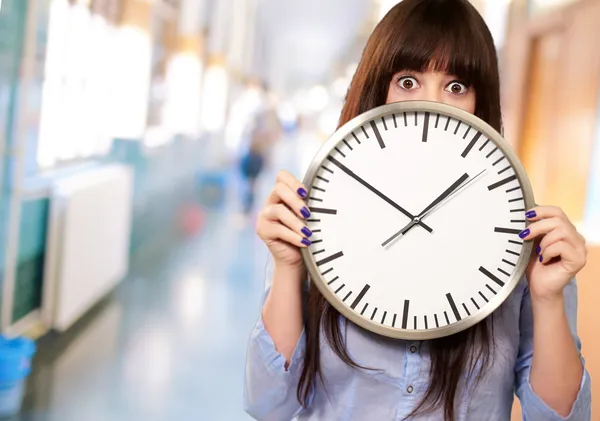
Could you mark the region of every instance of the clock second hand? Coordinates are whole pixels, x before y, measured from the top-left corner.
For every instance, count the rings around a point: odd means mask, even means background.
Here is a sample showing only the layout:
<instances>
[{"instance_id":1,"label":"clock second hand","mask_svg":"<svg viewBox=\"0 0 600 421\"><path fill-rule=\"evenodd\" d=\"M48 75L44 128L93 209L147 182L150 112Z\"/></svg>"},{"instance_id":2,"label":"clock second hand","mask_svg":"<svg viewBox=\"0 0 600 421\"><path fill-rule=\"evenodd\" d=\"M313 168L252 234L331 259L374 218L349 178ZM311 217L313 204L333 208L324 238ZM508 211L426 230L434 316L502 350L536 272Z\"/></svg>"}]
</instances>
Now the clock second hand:
<instances>
[{"instance_id":1,"label":"clock second hand","mask_svg":"<svg viewBox=\"0 0 600 421\"><path fill-rule=\"evenodd\" d=\"M398 237L407 233L414 226L420 222L420 220L432 212L440 206L450 200L456 194L478 178L487 170L485 169L472 178L467 180L466 182L455 189L444 198L435 204L431 205L427 208L419 215L404 227L384 242L382 243L382 247L387 246L391 242Z\"/></svg>"}]
</instances>

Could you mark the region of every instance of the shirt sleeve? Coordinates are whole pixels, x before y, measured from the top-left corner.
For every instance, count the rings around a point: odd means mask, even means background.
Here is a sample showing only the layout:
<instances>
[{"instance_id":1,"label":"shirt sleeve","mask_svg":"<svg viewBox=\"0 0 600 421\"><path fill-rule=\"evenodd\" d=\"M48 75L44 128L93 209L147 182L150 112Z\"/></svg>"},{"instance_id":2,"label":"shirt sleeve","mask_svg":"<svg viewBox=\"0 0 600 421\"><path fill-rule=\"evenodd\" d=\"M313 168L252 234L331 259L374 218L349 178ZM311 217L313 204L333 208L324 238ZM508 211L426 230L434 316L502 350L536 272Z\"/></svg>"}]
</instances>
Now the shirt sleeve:
<instances>
[{"instance_id":1,"label":"shirt sleeve","mask_svg":"<svg viewBox=\"0 0 600 421\"><path fill-rule=\"evenodd\" d=\"M285 357L278 352L271 337L263 324L262 316L260 316L251 333L247 349L244 389L244 404L246 412L258 421L283 421L292 420L303 409L297 398L297 389L304 359L306 339L304 328L293 352L289 366L285 367L286 362ZM267 279L267 288L262 299L261 308L270 290ZM312 396L312 390L307 403L311 404Z\"/></svg>"},{"instance_id":2,"label":"shirt sleeve","mask_svg":"<svg viewBox=\"0 0 600 421\"><path fill-rule=\"evenodd\" d=\"M590 386L591 380L585 365L585 360L581 357L582 363L584 368L579 391L570 413L567 417L563 417L551 408L533 391L529 378L533 355L533 317L529 289L526 287L521 306L520 323L520 339L519 352L515 369L515 389L522 406L523 421L591 421L591 393ZM564 288L565 309L571 333L579 352L581 352L581 342L576 332L577 320L577 288L575 278Z\"/></svg>"}]
</instances>

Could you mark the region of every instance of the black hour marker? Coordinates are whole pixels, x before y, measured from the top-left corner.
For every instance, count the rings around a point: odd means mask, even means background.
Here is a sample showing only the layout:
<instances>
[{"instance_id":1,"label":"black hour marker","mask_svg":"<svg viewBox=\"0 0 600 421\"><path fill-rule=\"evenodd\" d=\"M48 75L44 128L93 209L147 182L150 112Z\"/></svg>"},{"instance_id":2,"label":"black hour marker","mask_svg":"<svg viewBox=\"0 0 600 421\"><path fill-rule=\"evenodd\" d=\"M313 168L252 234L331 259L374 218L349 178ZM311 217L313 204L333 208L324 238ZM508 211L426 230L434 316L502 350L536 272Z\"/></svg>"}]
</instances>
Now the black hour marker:
<instances>
[{"instance_id":1,"label":"black hour marker","mask_svg":"<svg viewBox=\"0 0 600 421\"><path fill-rule=\"evenodd\" d=\"M366 284L356 298L351 305L351 308L353 309L357 308L356 307L370 288L370 285Z\"/></svg>"},{"instance_id":2,"label":"black hour marker","mask_svg":"<svg viewBox=\"0 0 600 421\"><path fill-rule=\"evenodd\" d=\"M344 296L343 302L345 302L348 297L352 294L352 291L350 291L350 293L349 291L345 297Z\"/></svg>"},{"instance_id":3,"label":"black hour marker","mask_svg":"<svg viewBox=\"0 0 600 421\"><path fill-rule=\"evenodd\" d=\"M388 130L387 125L385 119L385 117L381 117L381 120L384 126L384 129L387 131Z\"/></svg>"},{"instance_id":4,"label":"black hour marker","mask_svg":"<svg viewBox=\"0 0 600 421\"><path fill-rule=\"evenodd\" d=\"M409 305L410 300L405 300L404 303L403 315L402 326L403 329L406 329L408 319Z\"/></svg>"},{"instance_id":5,"label":"black hour marker","mask_svg":"<svg viewBox=\"0 0 600 421\"><path fill-rule=\"evenodd\" d=\"M418 126L418 112L415 111L414 113L415 121L415 126Z\"/></svg>"},{"instance_id":6,"label":"black hour marker","mask_svg":"<svg viewBox=\"0 0 600 421\"><path fill-rule=\"evenodd\" d=\"M498 271L503 274L507 276L510 276L510 274L502 269L501 268L497 268Z\"/></svg>"},{"instance_id":7,"label":"black hour marker","mask_svg":"<svg viewBox=\"0 0 600 421\"><path fill-rule=\"evenodd\" d=\"M396 116L394 113L393 116L394 127L397 128L397 125Z\"/></svg>"},{"instance_id":8,"label":"black hour marker","mask_svg":"<svg viewBox=\"0 0 600 421\"><path fill-rule=\"evenodd\" d=\"M520 187L516 187L506 190L506 193L510 193L512 192L520 189Z\"/></svg>"},{"instance_id":9,"label":"black hour marker","mask_svg":"<svg viewBox=\"0 0 600 421\"><path fill-rule=\"evenodd\" d=\"M335 147L335 150L341 155L345 158L347 156L337 147Z\"/></svg>"},{"instance_id":10,"label":"black hour marker","mask_svg":"<svg viewBox=\"0 0 600 421\"><path fill-rule=\"evenodd\" d=\"M468 316L470 316L471 315L465 303L462 304L464 309Z\"/></svg>"},{"instance_id":11,"label":"black hour marker","mask_svg":"<svg viewBox=\"0 0 600 421\"><path fill-rule=\"evenodd\" d=\"M450 322L446 311L444 311L444 315L448 326L450 323Z\"/></svg>"},{"instance_id":12,"label":"black hour marker","mask_svg":"<svg viewBox=\"0 0 600 421\"><path fill-rule=\"evenodd\" d=\"M343 252L340 251L332 255L317 262L316 263L317 266L319 266L330 262L344 255Z\"/></svg>"},{"instance_id":13,"label":"black hour marker","mask_svg":"<svg viewBox=\"0 0 600 421\"><path fill-rule=\"evenodd\" d=\"M368 306L368 303L366 303L363 308L360 314L363 315L366 310Z\"/></svg>"},{"instance_id":14,"label":"black hour marker","mask_svg":"<svg viewBox=\"0 0 600 421\"><path fill-rule=\"evenodd\" d=\"M508 166L498 172L498 175L502 175L501 174L507 171L512 167Z\"/></svg>"},{"instance_id":15,"label":"black hour marker","mask_svg":"<svg viewBox=\"0 0 600 421\"><path fill-rule=\"evenodd\" d=\"M502 259L502 263L503 262L510 265L514 267L516 267L516 264L509 261L505 259Z\"/></svg>"},{"instance_id":16,"label":"black hour marker","mask_svg":"<svg viewBox=\"0 0 600 421\"><path fill-rule=\"evenodd\" d=\"M514 244L519 245L523 245L523 242L519 241L512 240L508 240L508 242Z\"/></svg>"},{"instance_id":17,"label":"black hour marker","mask_svg":"<svg viewBox=\"0 0 600 421\"><path fill-rule=\"evenodd\" d=\"M523 220L512 220L509 222L514 223L524 223L527 221Z\"/></svg>"},{"instance_id":18,"label":"black hour marker","mask_svg":"<svg viewBox=\"0 0 600 421\"><path fill-rule=\"evenodd\" d=\"M406 127L407 125L407 119L406 112L403 113L404 119L404 123Z\"/></svg>"},{"instance_id":19,"label":"black hour marker","mask_svg":"<svg viewBox=\"0 0 600 421\"><path fill-rule=\"evenodd\" d=\"M322 242L324 240L320 239L318 240L316 240L312 241L312 244L317 244Z\"/></svg>"},{"instance_id":20,"label":"black hour marker","mask_svg":"<svg viewBox=\"0 0 600 421\"><path fill-rule=\"evenodd\" d=\"M444 129L446 131L447 131L451 118L449 115Z\"/></svg>"},{"instance_id":21,"label":"black hour marker","mask_svg":"<svg viewBox=\"0 0 600 421\"><path fill-rule=\"evenodd\" d=\"M378 308L376 307L374 310L370 319L371 319L372 321L375 316L377 312Z\"/></svg>"},{"instance_id":22,"label":"black hour marker","mask_svg":"<svg viewBox=\"0 0 600 421\"><path fill-rule=\"evenodd\" d=\"M479 291L479 295L487 302L489 302L489 301L484 295L481 291Z\"/></svg>"},{"instance_id":23,"label":"black hour marker","mask_svg":"<svg viewBox=\"0 0 600 421\"><path fill-rule=\"evenodd\" d=\"M332 270L333 272L333 268L331 268L322 273L323 276L331 272Z\"/></svg>"},{"instance_id":24,"label":"black hour marker","mask_svg":"<svg viewBox=\"0 0 600 421\"><path fill-rule=\"evenodd\" d=\"M425 329L428 329L428 324L427 317L425 314L424 319Z\"/></svg>"},{"instance_id":25,"label":"black hour marker","mask_svg":"<svg viewBox=\"0 0 600 421\"><path fill-rule=\"evenodd\" d=\"M502 157L498 159L498 160L493 163L493 166L497 165L500 162L507 157L503 156Z\"/></svg>"},{"instance_id":26,"label":"black hour marker","mask_svg":"<svg viewBox=\"0 0 600 421\"><path fill-rule=\"evenodd\" d=\"M384 311L383 318L382 316L381 324L384 324L385 322L386 317L387 315L387 311Z\"/></svg>"},{"instance_id":27,"label":"black hour marker","mask_svg":"<svg viewBox=\"0 0 600 421\"><path fill-rule=\"evenodd\" d=\"M360 141L354 132L352 132L352 135L359 145L360 144L362 143Z\"/></svg>"},{"instance_id":28,"label":"black hour marker","mask_svg":"<svg viewBox=\"0 0 600 421\"><path fill-rule=\"evenodd\" d=\"M462 153L461 155L464 159L468 155L471 150L481 136L483 134L480 132L478 132L473 138L465 149Z\"/></svg>"},{"instance_id":29,"label":"black hour marker","mask_svg":"<svg viewBox=\"0 0 600 421\"><path fill-rule=\"evenodd\" d=\"M310 210L312 213L316 213L327 214L335 215L337 214L337 210L334 209L318 208L311 207Z\"/></svg>"},{"instance_id":30,"label":"black hour marker","mask_svg":"<svg viewBox=\"0 0 600 421\"><path fill-rule=\"evenodd\" d=\"M436 322L436 327L440 328L439 327L439 324L437 314L434 314L435 324Z\"/></svg>"},{"instance_id":31,"label":"black hour marker","mask_svg":"<svg viewBox=\"0 0 600 421\"><path fill-rule=\"evenodd\" d=\"M329 183L329 180L326 179L318 175L317 174L316 178L327 183Z\"/></svg>"},{"instance_id":32,"label":"black hour marker","mask_svg":"<svg viewBox=\"0 0 600 421\"><path fill-rule=\"evenodd\" d=\"M498 278L493 274L486 269L484 267L480 266L479 271L483 273L485 275L490 279L497 283L500 287L504 286L504 282Z\"/></svg>"},{"instance_id":33,"label":"black hour marker","mask_svg":"<svg viewBox=\"0 0 600 421\"><path fill-rule=\"evenodd\" d=\"M448 300L452 310L457 320L458 321L462 320L461 319L460 313L459 313L452 296L450 293L448 293L446 294L447 300Z\"/></svg>"},{"instance_id":34,"label":"black hour marker","mask_svg":"<svg viewBox=\"0 0 600 421\"><path fill-rule=\"evenodd\" d=\"M346 139L343 139L344 144L352 151L353 150L352 146L348 143Z\"/></svg>"},{"instance_id":35,"label":"black hour marker","mask_svg":"<svg viewBox=\"0 0 600 421\"><path fill-rule=\"evenodd\" d=\"M516 252L511 250L506 249L505 251L510 254L517 256L519 256L519 253Z\"/></svg>"},{"instance_id":36,"label":"black hour marker","mask_svg":"<svg viewBox=\"0 0 600 421\"><path fill-rule=\"evenodd\" d=\"M521 209L514 209L510 211L511 213L524 212L525 212L525 209L523 208L519 208Z\"/></svg>"},{"instance_id":37,"label":"black hour marker","mask_svg":"<svg viewBox=\"0 0 600 421\"><path fill-rule=\"evenodd\" d=\"M498 233L513 234L518 234L522 231L521 230L508 228L495 227L494 230L494 231Z\"/></svg>"},{"instance_id":38,"label":"black hour marker","mask_svg":"<svg viewBox=\"0 0 600 421\"><path fill-rule=\"evenodd\" d=\"M310 196L312 197L309 197L309 200L311 200L319 202L323 202L323 200L315 197Z\"/></svg>"},{"instance_id":39,"label":"black hour marker","mask_svg":"<svg viewBox=\"0 0 600 421\"><path fill-rule=\"evenodd\" d=\"M440 114L438 113L436 118L435 127L436 128L438 128L439 118L440 120Z\"/></svg>"},{"instance_id":40,"label":"black hour marker","mask_svg":"<svg viewBox=\"0 0 600 421\"><path fill-rule=\"evenodd\" d=\"M488 190L491 191L495 189L513 181L517 180L517 176L513 174L513 175L497 182L493 184L488 186Z\"/></svg>"},{"instance_id":41,"label":"black hour marker","mask_svg":"<svg viewBox=\"0 0 600 421\"><path fill-rule=\"evenodd\" d=\"M321 229L315 229L311 231L314 233L320 233L321 231Z\"/></svg>"},{"instance_id":42,"label":"black hour marker","mask_svg":"<svg viewBox=\"0 0 600 421\"><path fill-rule=\"evenodd\" d=\"M324 252L325 250L324 249L311 253L314 255L316 255Z\"/></svg>"},{"instance_id":43,"label":"black hour marker","mask_svg":"<svg viewBox=\"0 0 600 421\"><path fill-rule=\"evenodd\" d=\"M486 286L492 293L497 294L497 292L488 285L490 284L486 284Z\"/></svg>"},{"instance_id":44,"label":"black hour marker","mask_svg":"<svg viewBox=\"0 0 600 421\"><path fill-rule=\"evenodd\" d=\"M336 294L345 287L345 284L342 284L335 292Z\"/></svg>"},{"instance_id":45,"label":"black hour marker","mask_svg":"<svg viewBox=\"0 0 600 421\"><path fill-rule=\"evenodd\" d=\"M414 316L414 329L417 330L417 316Z\"/></svg>"},{"instance_id":46,"label":"black hour marker","mask_svg":"<svg viewBox=\"0 0 600 421\"><path fill-rule=\"evenodd\" d=\"M469 126L465 133L464 132L463 139L467 139L466 138L471 129L471 126Z\"/></svg>"},{"instance_id":47,"label":"black hour marker","mask_svg":"<svg viewBox=\"0 0 600 421\"><path fill-rule=\"evenodd\" d=\"M425 113L424 121L424 125L422 137L422 142L427 142L428 132L429 125L429 121L430 113L428 112Z\"/></svg>"},{"instance_id":48,"label":"black hour marker","mask_svg":"<svg viewBox=\"0 0 600 421\"><path fill-rule=\"evenodd\" d=\"M479 151L482 151L487 145L490 141L490 139L487 139L485 143L484 141L484 143L479 149Z\"/></svg>"},{"instance_id":49,"label":"black hour marker","mask_svg":"<svg viewBox=\"0 0 600 421\"><path fill-rule=\"evenodd\" d=\"M330 168L323 166L325 165L321 165L321 169L322 168L327 171L333 174L334 173L333 170L329 169Z\"/></svg>"},{"instance_id":50,"label":"black hour marker","mask_svg":"<svg viewBox=\"0 0 600 421\"><path fill-rule=\"evenodd\" d=\"M392 323L392 327L395 327L396 320L397 316L397 314L394 314L393 320Z\"/></svg>"},{"instance_id":51,"label":"black hour marker","mask_svg":"<svg viewBox=\"0 0 600 421\"><path fill-rule=\"evenodd\" d=\"M315 223L320 222L322 221L319 219L308 219L307 222L311 222Z\"/></svg>"},{"instance_id":52,"label":"black hour marker","mask_svg":"<svg viewBox=\"0 0 600 421\"><path fill-rule=\"evenodd\" d=\"M471 298L471 300L477 309L479 310L480 308L476 301L475 302L474 298Z\"/></svg>"},{"instance_id":53,"label":"black hour marker","mask_svg":"<svg viewBox=\"0 0 600 421\"><path fill-rule=\"evenodd\" d=\"M385 148L385 145L382 138L377 126L375 122L371 120L370 124L377 139L380 147L381 149Z\"/></svg>"},{"instance_id":54,"label":"black hour marker","mask_svg":"<svg viewBox=\"0 0 600 421\"><path fill-rule=\"evenodd\" d=\"M522 197L518 197L520 198L516 198L509 200L509 203L520 201L525 199Z\"/></svg>"},{"instance_id":55,"label":"black hour marker","mask_svg":"<svg viewBox=\"0 0 600 421\"><path fill-rule=\"evenodd\" d=\"M461 125L462 121L459 120L454 132L454 135L456 135Z\"/></svg>"},{"instance_id":56,"label":"black hour marker","mask_svg":"<svg viewBox=\"0 0 600 421\"><path fill-rule=\"evenodd\" d=\"M369 139L369 136L364 127L365 126L361 126L361 128L366 138Z\"/></svg>"},{"instance_id":57,"label":"black hour marker","mask_svg":"<svg viewBox=\"0 0 600 421\"><path fill-rule=\"evenodd\" d=\"M312 186L312 188L318 191L325 192L325 189L323 189L317 186Z\"/></svg>"},{"instance_id":58,"label":"black hour marker","mask_svg":"<svg viewBox=\"0 0 600 421\"><path fill-rule=\"evenodd\" d=\"M339 276L336 276L336 277L329 281L328 284L329 285L330 285L338 279L339 279Z\"/></svg>"},{"instance_id":59,"label":"black hour marker","mask_svg":"<svg viewBox=\"0 0 600 421\"><path fill-rule=\"evenodd\" d=\"M488 158L495 153L498 149L498 147L495 147L491 152L486 155L486 158Z\"/></svg>"}]
</instances>

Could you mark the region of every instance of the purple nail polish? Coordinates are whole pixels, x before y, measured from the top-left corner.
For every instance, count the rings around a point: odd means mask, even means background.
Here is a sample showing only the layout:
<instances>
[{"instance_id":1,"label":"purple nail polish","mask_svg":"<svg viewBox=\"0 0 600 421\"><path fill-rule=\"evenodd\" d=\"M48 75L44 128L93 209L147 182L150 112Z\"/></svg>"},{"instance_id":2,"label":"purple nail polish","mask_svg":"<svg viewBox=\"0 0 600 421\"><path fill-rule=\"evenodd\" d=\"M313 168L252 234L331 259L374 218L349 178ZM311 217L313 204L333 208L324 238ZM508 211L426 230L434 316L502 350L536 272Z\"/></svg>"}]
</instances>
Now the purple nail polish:
<instances>
[{"instance_id":1,"label":"purple nail polish","mask_svg":"<svg viewBox=\"0 0 600 421\"><path fill-rule=\"evenodd\" d=\"M309 246L312 244L311 241L305 238L304 238L301 240L302 244L303 244L308 247Z\"/></svg>"},{"instance_id":2,"label":"purple nail polish","mask_svg":"<svg viewBox=\"0 0 600 421\"><path fill-rule=\"evenodd\" d=\"M306 227L303 227L301 230L302 233L307 237L313 236L312 235L312 233L310 229Z\"/></svg>"},{"instance_id":3,"label":"purple nail polish","mask_svg":"<svg viewBox=\"0 0 600 421\"><path fill-rule=\"evenodd\" d=\"M303 217L306 218L310 217L310 212L308 208L307 207L303 207L300 211Z\"/></svg>"},{"instance_id":4,"label":"purple nail polish","mask_svg":"<svg viewBox=\"0 0 600 421\"><path fill-rule=\"evenodd\" d=\"M526 212L526 214L525 214L528 219L535 218L537 216L535 211L533 210Z\"/></svg>"},{"instance_id":5,"label":"purple nail polish","mask_svg":"<svg viewBox=\"0 0 600 421\"><path fill-rule=\"evenodd\" d=\"M297 190L298 195L303 198L306 198L308 194L306 190L302 187Z\"/></svg>"},{"instance_id":6,"label":"purple nail polish","mask_svg":"<svg viewBox=\"0 0 600 421\"><path fill-rule=\"evenodd\" d=\"M540 255L541 251L541 247L538 245L536 249L536 254L539 255Z\"/></svg>"},{"instance_id":7,"label":"purple nail polish","mask_svg":"<svg viewBox=\"0 0 600 421\"><path fill-rule=\"evenodd\" d=\"M539 257L539 262L542 262L543 261L543 257L541 254Z\"/></svg>"},{"instance_id":8,"label":"purple nail polish","mask_svg":"<svg viewBox=\"0 0 600 421\"><path fill-rule=\"evenodd\" d=\"M529 235L530 233L530 229L528 228L519 233L519 237L522 239L523 239Z\"/></svg>"}]
</instances>

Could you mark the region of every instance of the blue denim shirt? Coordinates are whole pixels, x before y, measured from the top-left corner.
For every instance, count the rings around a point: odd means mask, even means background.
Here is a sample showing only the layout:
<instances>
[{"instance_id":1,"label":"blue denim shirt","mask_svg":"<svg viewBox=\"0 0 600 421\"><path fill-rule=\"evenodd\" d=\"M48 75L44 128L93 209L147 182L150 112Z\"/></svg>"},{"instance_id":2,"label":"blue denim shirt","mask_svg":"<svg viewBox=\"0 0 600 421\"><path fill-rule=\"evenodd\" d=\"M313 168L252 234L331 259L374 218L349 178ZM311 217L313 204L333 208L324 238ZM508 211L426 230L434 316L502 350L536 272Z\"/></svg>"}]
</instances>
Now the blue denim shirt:
<instances>
[{"instance_id":1,"label":"blue denim shirt","mask_svg":"<svg viewBox=\"0 0 600 421\"><path fill-rule=\"evenodd\" d=\"M325 339L321 345L321 363L325 386L318 380L311 391L308 408L302 408L295 397L305 350L305 335L303 331L292 356L290 366L285 370L285 358L277 351L259 316L248 343L244 398L246 411L254 418L261 421L314 420L340 421L401 420L408 415L424 395L428 385L430 358L427 341L407 341L387 338L368 332L341 316L340 321L349 353L360 366L382 369L378 371L359 370L348 366L336 356ZM456 410L456 421L510 421L514 393L518 396L522 407L524 421L591 421L591 397L589 373L584 369L579 392L570 414L564 418L547 406L533 390L529 381L533 352L533 320L530 296L526 281L522 280L500 308L495 311L493 319L496 350L491 368L475 388L464 377L459 386ZM576 332L577 288L574 279L564 290L566 313L575 343L580 350L581 344ZM443 417L442 409L432 413L410 418L409 420L442 421Z\"/></svg>"}]
</instances>

